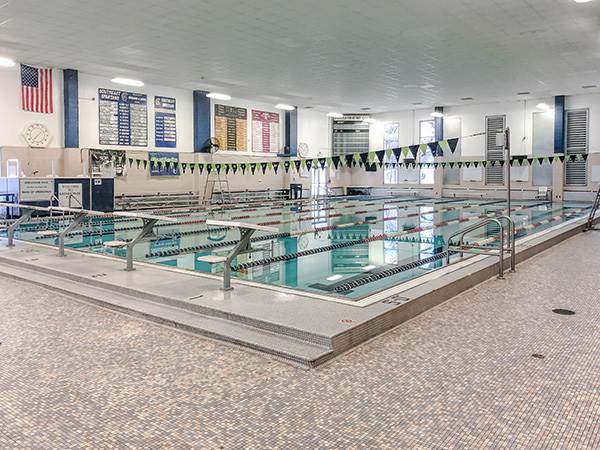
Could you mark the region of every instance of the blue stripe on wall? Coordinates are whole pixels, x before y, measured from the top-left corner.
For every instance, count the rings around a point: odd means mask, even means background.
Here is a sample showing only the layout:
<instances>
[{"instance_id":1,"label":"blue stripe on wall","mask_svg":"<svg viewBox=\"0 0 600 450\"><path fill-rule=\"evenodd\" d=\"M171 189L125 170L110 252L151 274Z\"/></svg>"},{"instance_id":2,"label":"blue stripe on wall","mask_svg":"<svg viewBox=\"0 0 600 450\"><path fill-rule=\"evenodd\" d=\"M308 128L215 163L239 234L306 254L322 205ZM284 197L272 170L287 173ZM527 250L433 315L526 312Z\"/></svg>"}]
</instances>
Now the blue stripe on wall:
<instances>
[{"instance_id":1,"label":"blue stripe on wall","mask_svg":"<svg viewBox=\"0 0 600 450\"><path fill-rule=\"evenodd\" d=\"M207 91L194 90L193 95L193 106L194 152L207 152L211 150L202 150L206 142L211 136L211 110L210 99L206 97Z\"/></svg>"},{"instance_id":2,"label":"blue stripe on wall","mask_svg":"<svg viewBox=\"0 0 600 450\"><path fill-rule=\"evenodd\" d=\"M79 122L78 99L78 70L66 69L63 72L64 111L64 146L67 148L79 148Z\"/></svg>"},{"instance_id":3,"label":"blue stripe on wall","mask_svg":"<svg viewBox=\"0 0 600 450\"><path fill-rule=\"evenodd\" d=\"M565 149L565 96L556 96L555 99L554 129L554 153L564 153Z\"/></svg>"}]
</instances>

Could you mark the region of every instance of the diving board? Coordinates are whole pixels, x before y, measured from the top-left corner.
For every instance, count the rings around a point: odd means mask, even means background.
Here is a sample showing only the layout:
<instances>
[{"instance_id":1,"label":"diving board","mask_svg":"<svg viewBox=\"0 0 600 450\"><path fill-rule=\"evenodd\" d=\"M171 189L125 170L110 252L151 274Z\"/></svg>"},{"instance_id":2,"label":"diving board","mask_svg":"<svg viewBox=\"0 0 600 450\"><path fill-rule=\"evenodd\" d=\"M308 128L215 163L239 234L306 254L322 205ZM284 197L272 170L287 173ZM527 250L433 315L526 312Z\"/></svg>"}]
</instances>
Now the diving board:
<instances>
[{"instance_id":1,"label":"diving board","mask_svg":"<svg viewBox=\"0 0 600 450\"><path fill-rule=\"evenodd\" d=\"M275 233L279 231L277 228L273 227L250 223L234 221L218 220L207 219L206 225L210 225L233 228L238 228L240 232L240 240L226 257L203 257L197 258L201 261L213 264L222 262L224 263L223 276L223 290L226 291L232 290L231 283L231 261L240 254L253 251L250 242L251 236L257 231L261 231Z\"/></svg>"}]
</instances>

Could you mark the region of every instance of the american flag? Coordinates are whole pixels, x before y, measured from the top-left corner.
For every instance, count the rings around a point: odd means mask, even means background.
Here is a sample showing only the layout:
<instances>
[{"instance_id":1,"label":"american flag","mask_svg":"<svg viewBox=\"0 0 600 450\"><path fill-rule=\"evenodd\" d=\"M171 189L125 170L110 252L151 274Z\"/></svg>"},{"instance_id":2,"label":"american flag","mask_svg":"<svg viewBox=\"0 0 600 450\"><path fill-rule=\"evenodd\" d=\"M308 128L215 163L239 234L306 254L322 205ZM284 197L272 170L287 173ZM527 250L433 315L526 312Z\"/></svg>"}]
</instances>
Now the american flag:
<instances>
[{"instance_id":1,"label":"american flag","mask_svg":"<svg viewBox=\"0 0 600 450\"><path fill-rule=\"evenodd\" d=\"M21 64L21 83L22 109L28 111L46 113L53 113L53 95L52 68L37 68Z\"/></svg>"}]
</instances>

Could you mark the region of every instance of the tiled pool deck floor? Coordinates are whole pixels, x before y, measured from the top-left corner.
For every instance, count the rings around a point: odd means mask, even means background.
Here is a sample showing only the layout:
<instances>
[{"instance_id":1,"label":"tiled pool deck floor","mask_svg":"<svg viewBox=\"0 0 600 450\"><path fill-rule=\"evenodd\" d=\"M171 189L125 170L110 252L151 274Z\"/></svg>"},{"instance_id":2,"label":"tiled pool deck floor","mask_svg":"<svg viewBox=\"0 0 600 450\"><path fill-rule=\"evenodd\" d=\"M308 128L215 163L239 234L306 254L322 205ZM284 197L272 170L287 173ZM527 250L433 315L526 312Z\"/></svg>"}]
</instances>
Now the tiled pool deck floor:
<instances>
[{"instance_id":1,"label":"tiled pool deck floor","mask_svg":"<svg viewBox=\"0 0 600 450\"><path fill-rule=\"evenodd\" d=\"M286 448L446 449L451 448L557 448L600 449L600 284L597 268L600 264L600 231L578 235L525 262L505 281L491 280L423 314L319 368L309 371L272 361L231 346L149 323L84 303L26 283L0 277L0 448ZM554 315L552 308L571 308L575 316Z\"/></svg>"}]
</instances>

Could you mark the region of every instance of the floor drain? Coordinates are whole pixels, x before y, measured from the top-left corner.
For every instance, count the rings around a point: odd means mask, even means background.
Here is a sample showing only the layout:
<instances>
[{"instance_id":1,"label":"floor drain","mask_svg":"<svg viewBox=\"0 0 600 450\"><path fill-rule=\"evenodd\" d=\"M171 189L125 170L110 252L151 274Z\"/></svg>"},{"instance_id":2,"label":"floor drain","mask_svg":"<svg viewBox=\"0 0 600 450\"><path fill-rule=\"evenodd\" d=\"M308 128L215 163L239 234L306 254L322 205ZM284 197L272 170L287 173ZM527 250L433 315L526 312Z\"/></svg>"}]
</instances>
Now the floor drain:
<instances>
[{"instance_id":1,"label":"floor drain","mask_svg":"<svg viewBox=\"0 0 600 450\"><path fill-rule=\"evenodd\" d=\"M544 359L545 357L544 355L536 353L535 353L531 355L533 358L540 359Z\"/></svg>"},{"instance_id":2,"label":"floor drain","mask_svg":"<svg viewBox=\"0 0 600 450\"><path fill-rule=\"evenodd\" d=\"M562 309L558 308L560 309L553 309L552 312L557 314L564 315L574 315L575 313L576 312L566 309Z\"/></svg>"}]
</instances>

